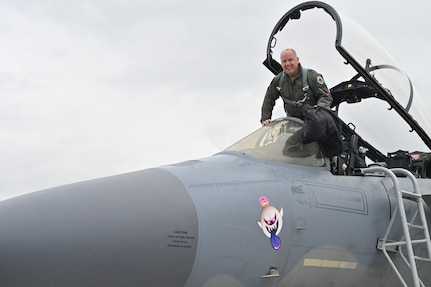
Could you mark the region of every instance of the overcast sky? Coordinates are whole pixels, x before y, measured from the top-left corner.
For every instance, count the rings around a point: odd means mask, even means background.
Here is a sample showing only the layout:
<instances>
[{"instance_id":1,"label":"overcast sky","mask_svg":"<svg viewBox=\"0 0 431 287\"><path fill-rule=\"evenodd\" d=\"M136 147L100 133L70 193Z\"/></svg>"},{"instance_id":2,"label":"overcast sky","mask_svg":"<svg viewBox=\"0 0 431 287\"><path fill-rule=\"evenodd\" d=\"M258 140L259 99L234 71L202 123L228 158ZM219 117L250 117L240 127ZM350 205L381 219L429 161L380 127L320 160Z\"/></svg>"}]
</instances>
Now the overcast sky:
<instances>
[{"instance_id":1,"label":"overcast sky","mask_svg":"<svg viewBox=\"0 0 431 287\"><path fill-rule=\"evenodd\" d=\"M69 183L209 156L224 149L259 127L260 107L267 86L273 75L261 64L265 57L267 40L274 26L283 14L302 1L257 0L178 1L168 0L77 0L73 1L39 0L0 0L0 198ZM409 75L422 97L430 97L431 39L429 35L431 2L418 0L406 2L365 0L361 1L331 0L328 4L350 16L375 36L387 49ZM280 105L274 116L283 116ZM426 104L431 107L431 100L426 98Z\"/></svg>"}]
</instances>

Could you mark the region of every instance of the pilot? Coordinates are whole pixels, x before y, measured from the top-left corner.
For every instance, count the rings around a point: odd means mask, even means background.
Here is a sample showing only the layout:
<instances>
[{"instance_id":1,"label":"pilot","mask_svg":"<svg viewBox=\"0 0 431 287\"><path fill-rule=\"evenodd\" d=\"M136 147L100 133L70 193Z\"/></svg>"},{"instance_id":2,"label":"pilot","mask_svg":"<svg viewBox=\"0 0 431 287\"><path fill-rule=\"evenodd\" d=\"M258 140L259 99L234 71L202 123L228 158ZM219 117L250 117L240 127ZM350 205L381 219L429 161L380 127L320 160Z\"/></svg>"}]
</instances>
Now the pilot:
<instances>
[{"instance_id":1,"label":"pilot","mask_svg":"<svg viewBox=\"0 0 431 287\"><path fill-rule=\"evenodd\" d=\"M274 77L267 89L261 110L261 121L262 125L266 125L270 123L273 109L276 101L280 96L284 102L284 109L287 115L293 117L301 118L301 109L303 105L320 106L330 108L333 99L327 87L322 75L313 70L303 68L299 62L299 58L294 50L290 48L282 51L280 56L281 64L283 71Z\"/></svg>"}]
</instances>

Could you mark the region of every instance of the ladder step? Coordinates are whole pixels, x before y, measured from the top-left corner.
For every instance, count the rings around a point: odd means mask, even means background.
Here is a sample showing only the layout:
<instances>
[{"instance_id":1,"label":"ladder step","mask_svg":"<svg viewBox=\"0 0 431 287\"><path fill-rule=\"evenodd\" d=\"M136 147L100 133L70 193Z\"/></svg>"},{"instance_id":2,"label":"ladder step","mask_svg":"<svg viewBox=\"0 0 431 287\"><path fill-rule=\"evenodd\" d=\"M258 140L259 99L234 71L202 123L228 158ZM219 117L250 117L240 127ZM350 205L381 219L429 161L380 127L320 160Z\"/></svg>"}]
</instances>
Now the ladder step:
<instances>
[{"instance_id":1,"label":"ladder step","mask_svg":"<svg viewBox=\"0 0 431 287\"><path fill-rule=\"evenodd\" d=\"M411 241L413 245L414 244L426 243L429 241L426 239L421 239L417 240L413 240Z\"/></svg>"},{"instance_id":2,"label":"ladder step","mask_svg":"<svg viewBox=\"0 0 431 287\"><path fill-rule=\"evenodd\" d=\"M424 226L412 224L411 223L407 223L409 227L411 227L419 229L424 229Z\"/></svg>"},{"instance_id":3,"label":"ladder step","mask_svg":"<svg viewBox=\"0 0 431 287\"><path fill-rule=\"evenodd\" d=\"M426 261L430 262L431 260L430 258L427 258L416 256L413 257L417 260Z\"/></svg>"},{"instance_id":4,"label":"ladder step","mask_svg":"<svg viewBox=\"0 0 431 287\"><path fill-rule=\"evenodd\" d=\"M412 200L417 200L421 198L422 196L421 194L405 191L401 190L402 196L404 198Z\"/></svg>"}]
</instances>

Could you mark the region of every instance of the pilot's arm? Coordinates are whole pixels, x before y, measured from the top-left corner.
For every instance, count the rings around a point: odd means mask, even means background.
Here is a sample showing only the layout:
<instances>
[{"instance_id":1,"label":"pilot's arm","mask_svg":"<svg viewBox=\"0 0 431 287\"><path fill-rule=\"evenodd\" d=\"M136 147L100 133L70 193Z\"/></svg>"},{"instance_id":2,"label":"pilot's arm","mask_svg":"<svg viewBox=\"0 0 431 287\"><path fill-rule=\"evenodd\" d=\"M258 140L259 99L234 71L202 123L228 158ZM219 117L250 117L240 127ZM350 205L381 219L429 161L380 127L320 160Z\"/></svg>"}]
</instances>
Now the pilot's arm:
<instances>
[{"instance_id":1,"label":"pilot's arm","mask_svg":"<svg viewBox=\"0 0 431 287\"><path fill-rule=\"evenodd\" d=\"M261 111L261 117L260 122L264 125L269 123L271 119L273 110L275 103L279 96L279 91L277 90L278 76L274 77L267 89L262 106Z\"/></svg>"},{"instance_id":2,"label":"pilot's arm","mask_svg":"<svg viewBox=\"0 0 431 287\"><path fill-rule=\"evenodd\" d=\"M310 71L309 80L310 89L312 90L314 95L316 98L317 102L317 106L325 107L326 108L330 108L332 103L333 99L327 86L322 75L314 71Z\"/></svg>"}]
</instances>

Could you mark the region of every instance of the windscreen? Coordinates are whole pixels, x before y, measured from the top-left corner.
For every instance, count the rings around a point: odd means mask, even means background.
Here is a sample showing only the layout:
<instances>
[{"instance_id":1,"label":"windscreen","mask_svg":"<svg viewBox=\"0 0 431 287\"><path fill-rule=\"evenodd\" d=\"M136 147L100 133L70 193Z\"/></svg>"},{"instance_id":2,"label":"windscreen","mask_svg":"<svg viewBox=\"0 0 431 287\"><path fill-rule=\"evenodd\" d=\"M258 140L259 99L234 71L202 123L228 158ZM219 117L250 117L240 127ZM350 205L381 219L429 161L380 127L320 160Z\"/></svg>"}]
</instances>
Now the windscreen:
<instances>
[{"instance_id":1,"label":"windscreen","mask_svg":"<svg viewBox=\"0 0 431 287\"><path fill-rule=\"evenodd\" d=\"M325 160L319 145L315 142L308 144L303 144L301 135L302 131L302 122L296 119L291 119L287 118L274 121L269 124L264 126L245 138L236 143L227 149L227 151L234 151L241 152L258 159L269 161L294 164L308 166L325 166Z\"/></svg>"}]
</instances>

